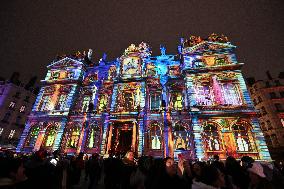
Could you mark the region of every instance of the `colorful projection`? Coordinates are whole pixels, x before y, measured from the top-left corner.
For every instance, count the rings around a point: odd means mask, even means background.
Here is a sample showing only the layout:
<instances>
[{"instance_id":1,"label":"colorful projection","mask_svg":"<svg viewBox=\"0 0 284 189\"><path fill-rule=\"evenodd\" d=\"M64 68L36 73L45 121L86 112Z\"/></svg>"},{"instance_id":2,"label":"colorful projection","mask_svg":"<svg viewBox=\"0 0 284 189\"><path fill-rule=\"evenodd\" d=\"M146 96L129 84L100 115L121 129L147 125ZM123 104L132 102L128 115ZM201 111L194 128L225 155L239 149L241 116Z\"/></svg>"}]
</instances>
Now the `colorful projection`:
<instances>
[{"instance_id":1,"label":"colorful projection","mask_svg":"<svg viewBox=\"0 0 284 189\"><path fill-rule=\"evenodd\" d=\"M131 44L117 59L108 60L106 54L97 62L92 62L92 51L59 56L49 65L47 75L42 82L42 86L16 151L30 152L41 148L51 151L58 149L63 152L72 154L81 152L102 154L106 156L121 156L128 150L132 150L135 156L150 155L157 157L173 156L179 153L187 154L188 158L208 159L217 154L223 159L229 156L240 158L244 155L249 155L256 159L265 160L271 159L257 120L257 114L254 110L241 71L242 64L237 61L234 51L236 47L229 42L227 37L223 35L212 34L205 38L191 36L186 39L182 38L178 47L178 54L172 55L166 54L166 46L160 45L161 54L153 57L150 46L144 42L137 45ZM39 128L38 123L43 123Z\"/></svg>"}]
</instances>

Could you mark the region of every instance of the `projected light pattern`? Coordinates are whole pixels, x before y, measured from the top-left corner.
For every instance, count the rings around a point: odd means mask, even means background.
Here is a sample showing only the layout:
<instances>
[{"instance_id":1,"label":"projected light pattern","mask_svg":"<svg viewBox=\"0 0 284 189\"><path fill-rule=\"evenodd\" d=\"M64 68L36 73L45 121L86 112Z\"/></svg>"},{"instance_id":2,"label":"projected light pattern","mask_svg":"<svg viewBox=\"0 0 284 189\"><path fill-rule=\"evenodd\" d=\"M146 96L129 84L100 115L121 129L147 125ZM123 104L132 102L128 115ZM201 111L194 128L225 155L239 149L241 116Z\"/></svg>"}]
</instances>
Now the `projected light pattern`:
<instances>
[{"instance_id":1,"label":"projected light pattern","mask_svg":"<svg viewBox=\"0 0 284 189\"><path fill-rule=\"evenodd\" d=\"M41 148L52 151L58 149L63 152L74 154L79 152L94 153L99 153L106 156L124 154L131 149L137 157L142 155L163 156L174 156L181 152L188 158L207 159L216 154L223 159L229 156L239 158L246 154L258 159L270 160L270 156L257 120L257 115L252 105L241 71L242 64L237 61L234 51L236 47L232 45L224 35L213 34L204 39L198 36L191 36L187 39L181 39L177 55L168 55L164 46L160 47L161 55L153 56L149 45L143 42L137 46L132 43L120 57L113 61L107 61L105 54L97 64L90 60L91 50L88 54L78 52L73 55L59 57L50 64L45 79L41 81L43 86L40 91L16 151L30 152Z\"/></svg>"}]
</instances>

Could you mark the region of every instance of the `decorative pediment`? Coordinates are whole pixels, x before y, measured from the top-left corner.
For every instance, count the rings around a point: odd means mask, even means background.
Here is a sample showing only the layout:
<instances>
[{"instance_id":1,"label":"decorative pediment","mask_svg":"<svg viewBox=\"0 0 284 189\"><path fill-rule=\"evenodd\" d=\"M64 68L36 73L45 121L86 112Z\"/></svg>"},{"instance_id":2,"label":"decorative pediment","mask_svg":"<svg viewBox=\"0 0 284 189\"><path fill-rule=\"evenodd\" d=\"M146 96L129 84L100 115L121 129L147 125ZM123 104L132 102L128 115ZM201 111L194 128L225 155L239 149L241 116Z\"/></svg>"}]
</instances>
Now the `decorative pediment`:
<instances>
[{"instance_id":1,"label":"decorative pediment","mask_svg":"<svg viewBox=\"0 0 284 189\"><path fill-rule=\"evenodd\" d=\"M223 35L218 35L214 33L213 33L210 35L205 39L203 39L199 36L191 36L183 42L182 47L183 45L183 49L182 53L184 54L188 53L203 52L214 51L219 49L230 48L235 48L235 46L231 45L227 37L222 34Z\"/></svg>"},{"instance_id":2,"label":"decorative pediment","mask_svg":"<svg viewBox=\"0 0 284 189\"><path fill-rule=\"evenodd\" d=\"M188 47L184 48L182 52L183 54L192 53L201 52L208 53L208 51L215 51L221 49L236 48L236 46L230 44L230 42L225 43L213 42L206 41L202 41L201 43L194 45L196 46Z\"/></svg>"},{"instance_id":3,"label":"decorative pediment","mask_svg":"<svg viewBox=\"0 0 284 189\"><path fill-rule=\"evenodd\" d=\"M67 57L64 58L58 61L54 62L46 67L49 69L54 69L63 68L72 67L70 68L81 66L83 65L83 63L77 60Z\"/></svg>"}]
</instances>

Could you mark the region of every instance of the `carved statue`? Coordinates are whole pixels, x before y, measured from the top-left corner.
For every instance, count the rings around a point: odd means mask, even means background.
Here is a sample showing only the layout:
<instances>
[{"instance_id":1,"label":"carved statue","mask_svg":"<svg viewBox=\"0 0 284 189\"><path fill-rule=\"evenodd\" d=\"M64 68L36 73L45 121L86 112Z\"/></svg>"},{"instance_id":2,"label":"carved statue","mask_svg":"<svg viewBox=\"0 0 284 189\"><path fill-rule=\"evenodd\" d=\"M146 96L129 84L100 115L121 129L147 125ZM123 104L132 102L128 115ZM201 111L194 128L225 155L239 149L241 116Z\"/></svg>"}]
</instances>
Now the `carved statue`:
<instances>
[{"instance_id":1,"label":"carved statue","mask_svg":"<svg viewBox=\"0 0 284 189\"><path fill-rule=\"evenodd\" d=\"M166 49L164 45L160 45L160 47L161 55L164 56L166 55Z\"/></svg>"}]
</instances>

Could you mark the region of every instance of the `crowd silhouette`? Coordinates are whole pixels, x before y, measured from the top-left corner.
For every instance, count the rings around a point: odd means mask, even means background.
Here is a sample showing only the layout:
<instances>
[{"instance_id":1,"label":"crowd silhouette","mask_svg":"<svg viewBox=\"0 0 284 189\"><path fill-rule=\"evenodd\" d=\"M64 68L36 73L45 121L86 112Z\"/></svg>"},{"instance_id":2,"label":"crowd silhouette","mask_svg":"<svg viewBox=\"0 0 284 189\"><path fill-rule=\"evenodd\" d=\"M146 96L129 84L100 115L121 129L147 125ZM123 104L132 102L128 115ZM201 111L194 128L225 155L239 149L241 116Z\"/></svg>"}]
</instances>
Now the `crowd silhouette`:
<instances>
[{"instance_id":1,"label":"crowd silhouette","mask_svg":"<svg viewBox=\"0 0 284 189\"><path fill-rule=\"evenodd\" d=\"M229 189L257 189L284 188L283 176L284 172L283 164L274 162L266 162L256 161L250 157L244 156L240 161L232 157L228 157L225 161L220 161L216 154L211 161L197 161L184 159L181 154L176 162L172 157L160 158L156 158L149 156L143 156L137 159L134 157L134 153L130 151L122 158L118 158L114 157L104 158L98 154L92 154L91 156L81 153L76 156L68 156L57 151L49 153L43 149L31 154L16 154L8 151L0 153L0 188L11 189L25 188L58 189L81 188L80 182L88 183L86 188L93 189L97 188L102 189L155 189L159 188L164 189L212 189L216 188Z\"/></svg>"}]
</instances>

